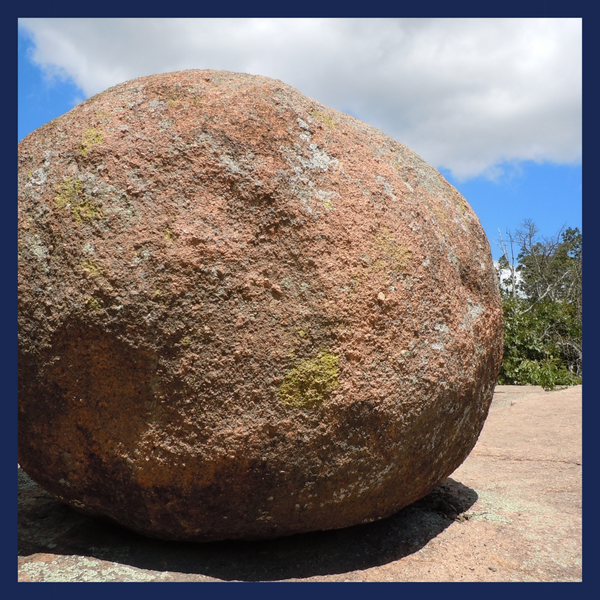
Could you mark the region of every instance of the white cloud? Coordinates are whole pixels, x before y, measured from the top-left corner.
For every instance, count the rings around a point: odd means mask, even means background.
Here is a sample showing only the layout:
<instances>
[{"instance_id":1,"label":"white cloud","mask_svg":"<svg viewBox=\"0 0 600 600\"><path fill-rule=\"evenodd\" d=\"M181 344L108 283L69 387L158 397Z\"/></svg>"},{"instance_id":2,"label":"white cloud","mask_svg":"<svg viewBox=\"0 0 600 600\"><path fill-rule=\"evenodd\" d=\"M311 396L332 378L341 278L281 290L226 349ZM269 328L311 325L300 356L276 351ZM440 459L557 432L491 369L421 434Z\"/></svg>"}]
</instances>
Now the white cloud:
<instances>
[{"instance_id":1,"label":"white cloud","mask_svg":"<svg viewBox=\"0 0 600 600\"><path fill-rule=\"evenodd\" d=\"M254 73L280 79L314 99L374 125L409 146L437 168L449 168L455 177L498 176L504 164L526 160L572 163L581 161L582 76L582 19L20 19L19 24L35 41L33 60L52 76L69 77L89 96L118 83L144 75L190 68L207 68Z\"/></svg>"},{"instance_id":2,"label":"white cloud","mask_svg":"<svg viewBox=\"0 0 600 600\"><path fill-rule=\"evenodd\" d=\"M494 266L497 272L499 280L499 285L503 290L512 292L511 273L510 269L500 269L498 261L494 261ZM516 291L516 295L521 298L527 298L527 296L520 287L523 281L521 273L517 271L515 273Z\"/></svg>"}]
</instances>

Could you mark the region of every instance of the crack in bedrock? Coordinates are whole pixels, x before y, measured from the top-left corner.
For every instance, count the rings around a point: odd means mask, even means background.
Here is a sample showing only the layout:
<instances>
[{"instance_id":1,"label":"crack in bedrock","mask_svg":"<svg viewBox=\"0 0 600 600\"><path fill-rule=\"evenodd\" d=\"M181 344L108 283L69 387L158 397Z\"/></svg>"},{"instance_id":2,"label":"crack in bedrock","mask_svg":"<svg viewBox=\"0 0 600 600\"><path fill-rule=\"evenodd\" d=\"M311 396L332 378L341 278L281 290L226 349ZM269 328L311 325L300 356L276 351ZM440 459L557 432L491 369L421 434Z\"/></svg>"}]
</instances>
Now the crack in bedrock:
<instances>
[{"instance_id":1,"label":"crack in bedrock","mask_svg":"<svg viewBox=\"0 0 600 600\"><path fill-rule=\"evenodd\" d=\"M499 454L495 454L477 453L476 456L481 457L489 458L493 458L503 460L521 462L547 462L579 465L583 464L580 461L566 460L547 458L536 458L514 457Z\"/></svg>"}]
</instances>

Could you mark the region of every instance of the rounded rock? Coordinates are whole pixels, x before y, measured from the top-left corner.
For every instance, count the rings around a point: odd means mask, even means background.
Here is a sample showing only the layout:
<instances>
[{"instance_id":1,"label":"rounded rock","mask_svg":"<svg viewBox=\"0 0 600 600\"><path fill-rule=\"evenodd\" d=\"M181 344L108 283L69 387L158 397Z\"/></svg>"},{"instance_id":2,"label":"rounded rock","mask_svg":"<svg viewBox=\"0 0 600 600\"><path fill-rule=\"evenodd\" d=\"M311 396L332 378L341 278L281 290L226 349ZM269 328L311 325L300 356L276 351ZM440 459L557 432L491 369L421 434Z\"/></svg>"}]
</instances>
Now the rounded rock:
<instances>
[{"instance_id":1,"label":"rounded rock","mask_svg":"<svg viewBox=\"0 0 600 600\"><path fill-rule=\"evenodd\" d=\"M195 70L145 77L113 87L28 135L19 145L19 462L32 479L81 512L110 518L148 536L182 540L257 539L322 529L339 528L386 517L430 492L461 464L475 444L489 409L502 352L502 310L489 245L477 217L459 192L411 150L376 129L315 102L277 80L244 74Z\"/></svg>"}]
</instances>

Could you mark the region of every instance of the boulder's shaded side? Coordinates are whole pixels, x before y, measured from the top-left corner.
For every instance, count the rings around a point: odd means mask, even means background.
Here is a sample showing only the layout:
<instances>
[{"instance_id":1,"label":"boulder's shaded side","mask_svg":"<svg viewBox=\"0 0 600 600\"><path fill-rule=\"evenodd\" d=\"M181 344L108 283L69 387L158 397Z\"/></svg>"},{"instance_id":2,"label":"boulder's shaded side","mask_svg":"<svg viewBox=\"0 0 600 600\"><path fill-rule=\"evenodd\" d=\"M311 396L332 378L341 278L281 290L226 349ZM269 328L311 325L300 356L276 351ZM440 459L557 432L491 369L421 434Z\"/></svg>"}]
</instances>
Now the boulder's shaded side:
<instances>
[{"instance_id":1,"label":"boulder's shaded side","mask_svg":"<svg viewBox=\"0 0 600 600\"><path fill-rule=\"evenodd\" d=\"M502 354L501 306L488 242L476 216L460 194L414 152L370 126L321 105L279 81L257 76L211 71L186 71L137 79L108 89L26 137L19 145L19 462L34 481L85 513L107 516L144 534L169 539L198 540L271 537L311 530L337 528L385 517L425 495L460 465L474 445L486 418Z\"/></svg>"}]
</instances>

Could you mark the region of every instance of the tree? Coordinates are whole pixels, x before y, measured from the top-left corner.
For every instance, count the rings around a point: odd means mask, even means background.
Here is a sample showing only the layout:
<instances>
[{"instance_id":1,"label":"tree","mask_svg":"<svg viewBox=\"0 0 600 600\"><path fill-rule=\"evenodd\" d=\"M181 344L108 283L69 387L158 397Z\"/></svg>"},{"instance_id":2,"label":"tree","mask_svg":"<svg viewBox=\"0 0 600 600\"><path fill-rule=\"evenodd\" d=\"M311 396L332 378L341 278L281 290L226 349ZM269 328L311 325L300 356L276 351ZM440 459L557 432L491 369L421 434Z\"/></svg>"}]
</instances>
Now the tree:
<instances>
[{"instance_id":1,"label":"tree","mask_svg":"<svg viewBox=\"0 0 600 600\"><path fill-rule=\"evenodd\" d=\"M555 302L566 301L581 307L581 294L582 236L578 229L562 229L553 237L540 241L537 237L538 230L532 222L528 220L523 223L523 228L517 232L517 239L520 245L520 252L518 256L519 265L518 269L523 282L522 289L526 296L530 299L533 306L546 299Z\"/></svg>"},{"instance_id":2,"label":"tree","mask_svg":"<svg viewBox=\"0 0 600 600\"><path fill-rule=\"evenodd\" d=\"M504 356L498 383L541 385L548 390L558 385L570 385L582 382L582 235L578 228L563 228L552 238L539 238L538 230L532 221L527 220L515 233L507 232L508 244L500 237L498 244L504 253L499 262L499 270L507 270L509 274L501 285L504 319Z\"/></svg>"}]
</instances>

